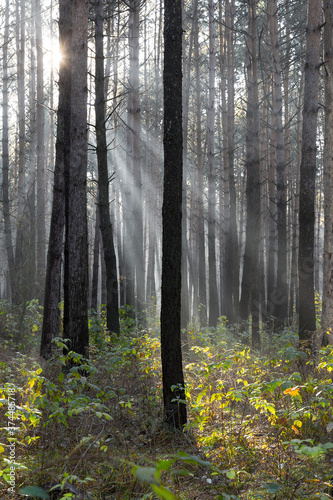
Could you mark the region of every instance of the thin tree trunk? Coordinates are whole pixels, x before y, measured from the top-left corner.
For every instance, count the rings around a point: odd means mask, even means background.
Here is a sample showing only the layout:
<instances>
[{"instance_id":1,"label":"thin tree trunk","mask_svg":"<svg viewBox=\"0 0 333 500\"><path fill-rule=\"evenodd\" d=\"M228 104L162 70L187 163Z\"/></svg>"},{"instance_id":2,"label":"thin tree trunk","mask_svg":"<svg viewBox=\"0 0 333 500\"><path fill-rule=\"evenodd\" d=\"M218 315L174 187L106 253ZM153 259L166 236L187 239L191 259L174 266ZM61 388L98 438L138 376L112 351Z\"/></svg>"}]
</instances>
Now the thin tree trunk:
<instances>
[{"instance_id":1,"label":"thin tree trunk","mask_svg":"<svg viewBox=\"0 0 333 500\"><path fill-rule=\"evenodd\" d=\"M133 238L133 242L135 246L134 258L135 272L136 296L136 305L139 312L142 312L144 308L144 288L145 290L143 247L143 215L142 192L141 167L142 159L141 122L141 107L139 90L140 86L139 77L139 71L140 67L139 58L140 47L139 40L140 14L140 0L130 0L130 7L133 11L133 20L132 31L130 37L130 82L132 94L132 116L133 138L133 182L134 192L132 193L133 199L133 219L134 225Z\"/></svg>"},{"instance_id":2,"label":"thin tree trunk","mask_svg":"<svg viewBox=\"0 0 333 500\"><path fill-rule=\"evenodd\" d=\"M41 9L40 0L35 0L36 10L35 14L37 58L37 214L37 270L38 296L42 298L43 294L45 275L46 245L45 210L45 192L46 188L45 181L46 177L45 170L45 136L44 129L45 125L44 110L44 88L43 65L43 49L42 30Z\"/></svg>"},{"instance_id":3,"label":"thin tree trunk","mask_svg":"<svg viewBox=\"0 0 333 500\"><path fill-rule=\"evenodd\" d=\"M36 69L35 46L35 37L32 36L30 42L31 42L30 59L31 59L29 80L30 94L29 98L30 114L29 127L30 131L29 140L29 166L27 176L27 197L25 213L28 241L27 269L26 278L28 284L27 291L27 300L35 299L40 291L36 286L36 199L36 130L37 126L36 113ZM34 16L34 9L32 9L32 16ZM34 33L33 28L31 33Z\"/></svg>"},{"instance_id":4,"label":"thin tree trunk","mask_svg":"<svg viewBox=\"0 0 333 500\"><path fill-rule=\"evenodd\" d=\"M2 180L3 206L4 228L6 255L7 253L8 271L8 277L7 281L11 290L13 296L15 284L14 277L15 267L11 225L9 193L9 145L8 106L8 86L9 82L8 73L8 54L9 32L9 0L6 0L5 11L5 27L2 51L3 59L3 71L2 84L3 82L2 94L3 98L2 103Z\"/></svg>"},{"instance_id":5,"label":"thin tree trunk","mask_svg":"<svg viewBox=\"0 0 333 500\"><path fill-rule=\"evenodd\" d=\"M324 258L323 308L322 309L322 329L324 336L323 340L324 344L328 342L333 345L333 240L333 143L332 139L333 123L333 41L332 37L333 27L333 0L324 0L324 12L325 16L324 37L325 88L325 130L324 163L325 207L324 211L325 219Z\"/></svg>"},{"instance_id":6,"label":"thin tree trunk","mask_svg":"<svg viewBox=\"0 0 333 500\"><path fill-rule=\"evenodd\" d=\"M300 172L299 243L299 257L298 261L299 277L299 339L302 346L311 346L312 338L316 328L314 288L314 234L315 212L316 145L319 81L320 47L321 0L308 0L308 20L306 44L303 121L302 144L302 158Z\"/></svg>"},{"instance_id":7,"label":"thin tree trunk","mask_svg":"<svg viewBox=\"0 0 333 500\"><path fill-rule=\"evenodd\" d=\"M193 15L194 17L194 48L195 70L196 105L196 143L197 155L198 181L197 199L198 207L198 230L199 252L198 260L199 274L199 293L200 315L200 322L203 327L207 322L207 302L206 279L206 256L205 233L204 204L203 195L204 197L204 167L202 145L202 121L201 98L200 67L199 44L198 11L198 2L196 2Z\"/></svg>"},{"instance_id":8,"label":"thin tree trunk","mask_svg":"<svg viewBox=\"0 0 333 500\"><path fill-rule=\"evenodd\" d=\"M95 102L97 158L98 166L98 202L100 218L100 225L103 243L105 266L106 266L107 310L107 327L109 331L119 334L118 286L117 265L113 237L113 231L111 221L109 203L109 182L107 153L106 132L106 125L104 83L104 64L103 41L103 0L95 0L95 48L96 52L95 67L95 88L96 98Z\"/></svg>"},{"instance_id":9,"label":"thin tree trunk","mask_svg":"<svg viewBox=\"0 0 333 500\"><path fill-rule=\"evenodd\" d=\"M17 81L18 103L18 127L19 131L18 146L18 180L17 219L17 223L15 255L15 285L12 291L14 303L19 304L25 300L26 291L24 285L24 278L25 272L24 268L25 250L25 237L24 216L25 194L25 148L26 144L25 131L25 30L25 0L17 0L16 5L16 39L17 61Z\"/></svg>"},{"instance_id":10,"label":"thin tree trunk","mask_svg":"<svg viewBox=\"0 0 333 500\"><path fill-rule=\"evenodd\" d=\"M260 169L259 146L259 108L258 91L257 68L257 58L256 13L256 0L248 0L248 6L249 26L248 30L246 66L247 72L247 123L246 146L247 188L247 203L246 244L245 246L244 263L242 285L242 293L240 307L240 311L241 319L245 320L248 319L249 305L252 316L252 346L260 350L259 321L259 261L260 223Z\"/></svg>"},{"instance_id":11,"label":"thin tree trunk","mask_svg":"<svg viewBox=\"0 0 333 500\"><path fill-rule=\"evenodd\" d=\"M214 6L213 0L208 0L209 18L209 92L208 99L207 122L208 132L207 130L208 158L208 254L209 276L209 326L216 326L219 313L219 307L216 270L216 213L215 208L216 200L215 177L216 179L215 166L214 137L215 133L215 37Z\"/></svg>"},{"instance_id":12,"label":"thin tree trunk","mask_svg":"<svg viewBox=\"0 0 333 500\"><path fill-rule=\"evenodd\" d=\"M269 0L271 46L273 62L273 126L275 131L276 149L275 154L276 176L277 206L277 234L278 240L276 289L274 293L274 300L270 297L274 306L274 314L277 319L277 324L278 328L282 328L287 318L288 312L287 264L286 202L285 171L285 149L282 116L282 108L283 104L282 99L281 68L279 46L278 15L277 0Z\"/></svg>"},{"instance_id":13,"label":"thin tree trunk","mask_svg":"<svg viewBox=\"0 0 333 500\"><path fill-rule=\"evenodd\" d=\"M97 312L98 302L98 298L99 264L100 252L101 242L100 221L98 205L96 205L95 216L95 230L93 252L93 266L92 273L91 296L91 305L90 303L91 308Z\"/></svg>"}]
</instances>

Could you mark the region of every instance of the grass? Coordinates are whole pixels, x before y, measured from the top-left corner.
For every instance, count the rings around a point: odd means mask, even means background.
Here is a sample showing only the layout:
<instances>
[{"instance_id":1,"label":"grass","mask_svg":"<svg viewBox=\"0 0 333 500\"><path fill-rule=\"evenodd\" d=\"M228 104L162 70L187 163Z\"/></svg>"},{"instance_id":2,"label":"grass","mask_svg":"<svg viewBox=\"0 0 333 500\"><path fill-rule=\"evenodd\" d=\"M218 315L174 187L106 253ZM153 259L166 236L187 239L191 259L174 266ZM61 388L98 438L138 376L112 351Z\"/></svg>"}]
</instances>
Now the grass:
<instances>
[{"instance_id":1,"label":"grass","mask_svg":"<svg viewBox=\"0 0 333 500\"><path fill-rule=\"evenodd\" d=\"M322 350L314 357L306 357L297 350L297 337L291 327L278 335L262 331L263 350L260 354L246 346L246 336L229 327L222 317L217 329L203 328L196 322L190 325L184 337L184 359L188 412L188 425L183 433L175 432L163 424L162 388L157 318L149 318L145 329L140 328L126 311L122 311L122 333L119 339L107 334L103 315L90 317L91 357L86 363L87 376L83 377L75 366L66 375L62 369L71 354L63 355L63 340L57 339L57 351L52 361L46 363L38 357L41 311L34 301L28 308L24 318L3 303L0 318L3 346L0 359L0 414L1 428L0 451L0 498L24 498L19 492L22 487L37 486L47 490L55 486L53 499L83 498L107 500L148 499L160 498L189 500L276 499L331 498L333 411L333 351L330 346ZM13 493L8 493L10 477L10 450L15 450L15 485ZM7 422L16 424L13 436L9 435Z\"/></svg>"}]
</instances>

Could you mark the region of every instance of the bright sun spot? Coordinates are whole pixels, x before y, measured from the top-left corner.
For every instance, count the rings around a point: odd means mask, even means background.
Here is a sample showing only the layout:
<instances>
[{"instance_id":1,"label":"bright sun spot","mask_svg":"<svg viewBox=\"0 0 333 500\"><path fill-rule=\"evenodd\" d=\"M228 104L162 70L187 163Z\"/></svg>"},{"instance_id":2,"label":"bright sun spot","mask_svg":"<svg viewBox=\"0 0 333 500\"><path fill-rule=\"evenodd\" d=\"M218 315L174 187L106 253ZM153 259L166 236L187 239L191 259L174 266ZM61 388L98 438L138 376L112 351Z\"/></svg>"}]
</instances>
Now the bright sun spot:
<instances>
[{"instance_id":1,"label":"bright sun spot","mask_svg":"<svg viewBox=\"0 0 333 500\"><path fill-rule=\"evenodd\" d=\"M61 52L57 38L49 39L51 38L46 38L43 43L44 47L44 65L46 70L51 70L52 66L55 71L58 71L61 60Z\"/></svg>"}]
</instances>

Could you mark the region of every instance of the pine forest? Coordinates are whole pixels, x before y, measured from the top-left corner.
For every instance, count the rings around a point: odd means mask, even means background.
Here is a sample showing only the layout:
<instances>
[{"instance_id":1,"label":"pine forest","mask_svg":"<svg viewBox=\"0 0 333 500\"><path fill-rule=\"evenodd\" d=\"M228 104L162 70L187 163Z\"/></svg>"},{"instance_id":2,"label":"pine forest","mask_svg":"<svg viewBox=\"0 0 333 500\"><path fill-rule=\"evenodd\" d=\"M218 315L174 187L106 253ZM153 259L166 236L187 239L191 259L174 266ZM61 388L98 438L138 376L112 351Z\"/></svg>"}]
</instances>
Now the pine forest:
<instances>
[{"instance_id":1,"label":"pine forest","mask_svg":"<svg viewBox=\"0 0 333 500\"><path fill-rule=\"evenodd\" d=\"M333 499L333 0L0 0L0 497L4 499L36 498L91 500L131 500Z\"/></svg>"}]
</instances>

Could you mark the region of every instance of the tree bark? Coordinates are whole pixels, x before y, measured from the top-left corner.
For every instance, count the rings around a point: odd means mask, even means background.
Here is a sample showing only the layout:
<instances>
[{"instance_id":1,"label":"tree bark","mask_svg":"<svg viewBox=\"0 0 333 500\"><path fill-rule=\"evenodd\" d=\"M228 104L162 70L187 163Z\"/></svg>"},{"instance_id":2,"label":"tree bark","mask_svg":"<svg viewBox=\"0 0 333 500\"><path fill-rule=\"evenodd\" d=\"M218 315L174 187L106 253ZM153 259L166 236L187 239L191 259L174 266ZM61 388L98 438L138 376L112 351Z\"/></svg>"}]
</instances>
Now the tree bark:
<instances>
[{"instance_id":1,"label":"tree bark","mask_svg":"<svg viewBox=\"0 0 333 500\"><path fill-rule=\"evenodd\" d=\"M217 283L216 270L216 212L215 208L216 202L216 195L215 180L216 176L215 169L215 150L214 146L215 124L215 63L216 59L215 52L215 33L214 10L214 5L213 0L208 0L209 20L209 83L208 98L207 121L208 169L208 256L209 278L209 326L216 326L219 314L219 307Z\"/></svg>"},{"instance_id":2,"label":"tree bark","mask_svg":"<svg viewBox=\"0 0 333 500\"><path fill-rule=\"evenodd\" d=\"M285 174L285 153L284 134L282 118L282 108L283 104L282 97L281 68L280 57L278 23L278 13L277 0L269 0L270 28L271 47L273 63L273 125L275 132L276 149L275 154L276 182L277 200L276 198L277 212L277 236L278 240L277 259L277 272L276 289L273 296L267 297L274 305L274 316L276 316L278 328L282 328L287 318L288 312L287 262L287 244L286 221L286 197Z\"/></svg>"},{"instance_id":3,"label":"tree bark","mask_svg":"<svg viewBox=\"0 0 333 500\"><path fill-rule=\"evenodd\" d=\"M198 8L198 3L197 1L193 12L194 20L194 48L195 70L196 105L196 151L198 175L198 188L197 193L198 215L198 245L199 249L198 253L199 295L200 319L200 324L206 327L207 319L207 302L206 279L206 256L205 233L204 202L204 166L202 146L202 114L201 101L200 66L199 43Z\"/></svg>"},{"instance_id":4,"label":"tree bark","mask_svg":"<svg viewBox=\"0 0 333 500\"><path fill-rule=\"evenodd\" d=\"M8 113L8 86L9 82L8 71L8 54L9 32L9 0L6 0L5 11L5 27L2 51L3 59L3 75L2 80L3 84L2 91L2 148L2 182L3 204L4 229L5 243L8 267L8 281L13 295L15 284L15 267L10 212L9 187L9 136Z\"/></svg>"},{"instance_id":5,"label":"tree bark","mask_svg":"<svg viewBox=\"0 0 333 500\"><path fill-rule=\"evenodd\" d=\"M183 169L182 146L183 142L182 129L182 15L181 0L164 0L164 69L163 76L164 98L164 186L162 216L163 224L162 249L162 292L161 315L161 348L163 387L164 413L166 422L177 428L181 428L187 423L186 411L184 381L182 366L181 335L181 271L182 239L182 209Z\"/></svg>"},{"instance_id":6,"label":"tree bark","mask_svg":"<svg viewBox=\"0 0 333 500\"><path fill-rule=\"evenodd\" d=\"M25 128L26 124L25 115L25 24L25 0L17 0L16 5L16 39L17 61L17 81L18 103L18 128L19 132L18 143L18 183L17 212L15 258L15 283L13 289L13 301L16 305L22 303L26 297L26 289L24 281L25 269L24 263L26 246L24 213L25 199L25 151L26 145Z\"/></svg>"},{"instance_id":7,"label":"tree bark","mask_svg":"<svg viewBox=\"0 0 333 500\"><path fill-rule=\"evenodd\" d=\"M119 310L117 264L113 238L113 232L110 215L109 188L108 160L107 155L106 128L105 99L104 90L104 64L103 41L103 0L95 0L95 47L96 53L95 58L95 88L96 98L95 102L96 124L96 138L98 173L98 203L100 219L100 225L103 243L104 255L106 269L107 307L107 327L109 331L119 334Z\"/></svg>"},{"instance_id":8,"label":"tree bark","mask_svg":"<svg viewBox=\"0 0 333 500\"><path fill-rule=\"evenodd\" d=\"M37 213L37 272L38 296L42 298L43 294L45 275L46 245L45 210L46 177L45 160L45 119L44 115L45 111L44 102L43 49L42 30L41 9L40 0L35 0L36 10L35 14L37 66Z\"/></svg>"},{"instance_id":9,"label":"tree bark","mask_svg":"<svg viewBox=\"0 0 333 500\"><path fill-rule=\"evenodd\" d=\"M87 50L88 28L88 0L75 0L72 4L72 44L71 65L72 69L71 80L71 108L69 162L65 164L65 224L66 228L65 239L64 301L64 338L69 339L69 348L87 358L89 354L88 309L88 250L87 227L87 198L86 194L87 180ZM66 178L68 178L68 183L66 186Z\"/></svg>"},{"instance_id":10,"label":"tree bark","mask_svg":"<svg viewBox=\"0 0 333 500\"><path fill-rule=\"evenodd\" d=\"M333 27L333 0L324 0L324 13L325 17L324 36L325 90L325 133L324 156L324 183L325 187L324 194L324 214L325 218L324 249L324 272L322 312L322 329L324 336L323 342L333 344L333 142L332 138L333 128L333 41L332 37Z\"/></svg>"},{"instance_id":11,"label":"tree bark","mask_svg":"<svg viewBox=\"0 0 333 500\"><path fill-rule=\"evenodd\" d=\"M72 19L72 5L65 0L60 0L59 5L59 40L62 56L59 69L59 100L57 116L57 133L53 188L53 198L49 239L44 299L44 305L41 347L41 356L46 359L51 358L53 349L52 340L60 334L60 314L59 310L63 245L65 222L65 163L69 162L71 110L71 69ZM68 175L66 181L68 182Z\"/></svg>"},{"instance_id":12,"label":"tree bark","mask_svg":"<svg viewBox=\"0 0 333 500\"><path fill-rule=\"evenodd\" d=\"M299 280L299 339L302 346L311 346L313 335L316 329L315 303L314 292L314 234L315 212L316 143L319 83L320 47L321 0L308 0L308 19L306 43L303 122L302 143L302 156L300 172L299 243L299 256L298 260Z\"/></svg>"},{"instance_id":13,"label":"tree bark","mask_svg":"<svg viewBox=\"0 0 333 500\"><path fill-rule=\"evenodd\" d=\"M258 91L257 58L256 13L256 4L257 0L248 0L248 9L249 23L247 41L247 55L246 59L247 79L247 123L246 146L246 160L247 182L246 192L247 198L247 209L246 238L240 309L241 320L246 320L250 310L252 317L252 343L253 347L260 349L259 323L259 253L260 231L260 168L259 145L259 108Z\"/></svg>"}]
</instances>

